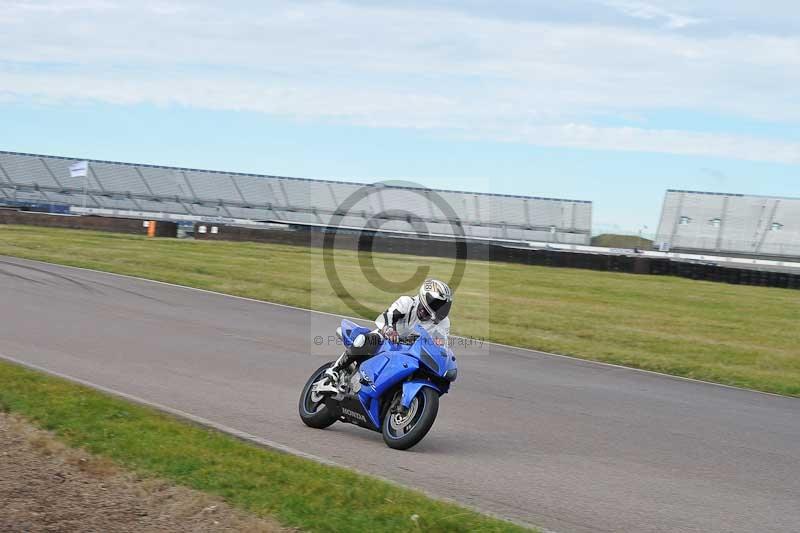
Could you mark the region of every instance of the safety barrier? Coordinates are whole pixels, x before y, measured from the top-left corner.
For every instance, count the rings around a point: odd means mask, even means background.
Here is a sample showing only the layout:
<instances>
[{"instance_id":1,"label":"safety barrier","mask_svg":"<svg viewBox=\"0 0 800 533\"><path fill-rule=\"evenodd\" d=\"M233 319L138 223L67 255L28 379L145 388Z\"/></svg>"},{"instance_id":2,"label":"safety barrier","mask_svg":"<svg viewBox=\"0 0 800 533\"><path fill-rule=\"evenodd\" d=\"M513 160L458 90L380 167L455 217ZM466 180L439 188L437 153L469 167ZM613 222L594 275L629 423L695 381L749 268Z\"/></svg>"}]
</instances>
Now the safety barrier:
<instances>
[{"instance_id":1,"label":"safety barrier","mask_svg":"<svg viewBox=\"0 0 800 533\"><path fill-rule=\"evenodd\" d=\"M693 263L666 258L641 256L633 252L629 255L612 255L550 249L540 249L517 247L477 241L466 241L467 259L474 259L544 266L574 268L648 275L669 275L699 280L737 284L800 289L800 273L775 272L717 265L712 263ZM455 244L453 240L415 238L389 237L376 232L344 232L339 230L335 240L335 247L344 249L440 257L455 257ZM323 243L326 230L322 228L296 226L285 229L259 229L198 222L195 226L195 238L206 240L246 241L321 247Z\"/></svg>"},{"instance_id":2,"label":"safety barrier","mask_svg":"<svg viewBox=\"0 0 800 533\"><path fill-rule=\"evenodd\" d=\"M640 256L636 254L626 255L597 254L565 250L525 248L478 241L466 240L465 245L467 259L515 263L542 266L574 268L651 275L669 275L698 280L747 285L800 289L800 273L779 272L724 266L712 263L679 261L669 258ZM0 224L12 224L94 230L172 238L177 236L177 224L173 222L109 217L64 215L30 212L0 208ZM336 248L344 249L437 257L456 257L455 241L451 239L389 237L379 232L360 232L339 230L334 241ZM257 242L322 247L327 228L304 226L289 226L284 229L259 229L202 222L195 224L194 233L196 239Z\"/></svg>"},{"instance_id":3,"label":"safety barrier","mask_svg":"<svg viewBox=\"0 0 800 533\"><path fill-rule=\"evenodd\" d=\"M173 222L161 221L144 221L140 219L66 215L21 211L14 209L8 209L0 208L0 224L11 224L28 225L44 227L56 227L74 229L82 229L173 238L177 236L177 224Z\"/></svg>"}]
</instances>

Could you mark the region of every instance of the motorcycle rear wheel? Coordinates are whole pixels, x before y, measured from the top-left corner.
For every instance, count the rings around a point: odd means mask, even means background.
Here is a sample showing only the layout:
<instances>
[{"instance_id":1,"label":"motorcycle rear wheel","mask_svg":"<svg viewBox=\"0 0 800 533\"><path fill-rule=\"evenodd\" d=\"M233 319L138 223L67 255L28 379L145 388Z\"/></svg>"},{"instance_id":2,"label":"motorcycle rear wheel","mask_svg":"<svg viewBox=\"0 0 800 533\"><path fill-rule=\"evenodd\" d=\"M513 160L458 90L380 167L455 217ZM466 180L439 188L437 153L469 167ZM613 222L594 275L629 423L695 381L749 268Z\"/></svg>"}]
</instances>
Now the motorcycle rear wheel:
<instances>
[{"instance_id":1,"label":"motorcycle rear wheel","mask_svg":"<svg viewBox=\"0 0 800 533\"><path fill-rule=\"evenodd\" d=\"M427 386L420 389L412 401L406 413L395 412L399 406L402 394L397 394L383 420L382 431L384 442L393 449L405 450L411 448L422 440L431 428L438 414L439 400L439 393Z\"/></svg>"},{"instance_id":2,"label":"motorcycle rear wheel","mask_svg":"<svg viewBox=\"0 0 800 533\"><path fill-rule=\"evenodd\" d=\"M307 426L318 429L323 429L331 425L337 421L337 417L331 413L325 403L325 397L322 395L318 395L312 391L312 385L320 380L325 371L334 363L330 362L323 365L314 372L306 383L302 391L299 401L299 414L301 419Z\"/></svg>"}]
</instances>

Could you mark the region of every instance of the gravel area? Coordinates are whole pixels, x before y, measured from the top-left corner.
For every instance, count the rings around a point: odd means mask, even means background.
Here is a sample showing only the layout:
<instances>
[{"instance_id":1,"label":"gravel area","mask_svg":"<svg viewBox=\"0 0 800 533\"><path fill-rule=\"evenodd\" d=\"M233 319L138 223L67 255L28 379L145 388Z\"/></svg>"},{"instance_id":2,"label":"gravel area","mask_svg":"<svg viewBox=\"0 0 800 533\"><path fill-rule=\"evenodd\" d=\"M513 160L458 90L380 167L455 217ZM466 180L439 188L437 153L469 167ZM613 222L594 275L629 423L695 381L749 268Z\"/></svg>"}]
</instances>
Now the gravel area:
<instances>
[{"instance_id":1,"label":"gravel area","mask_svg":"<svg viewBox=\"0 0 800 533\"><path fill-rule=\"evenodd\" d=\"M220 499L157 479L143 478L123 470L108 460L66 446L49 434L10 414L0 412L0 531L5 532L143 532L208 532L225 531L270 532L286 531L275 522L258 518L227 505Z\"/></svg>"}]
</instances>

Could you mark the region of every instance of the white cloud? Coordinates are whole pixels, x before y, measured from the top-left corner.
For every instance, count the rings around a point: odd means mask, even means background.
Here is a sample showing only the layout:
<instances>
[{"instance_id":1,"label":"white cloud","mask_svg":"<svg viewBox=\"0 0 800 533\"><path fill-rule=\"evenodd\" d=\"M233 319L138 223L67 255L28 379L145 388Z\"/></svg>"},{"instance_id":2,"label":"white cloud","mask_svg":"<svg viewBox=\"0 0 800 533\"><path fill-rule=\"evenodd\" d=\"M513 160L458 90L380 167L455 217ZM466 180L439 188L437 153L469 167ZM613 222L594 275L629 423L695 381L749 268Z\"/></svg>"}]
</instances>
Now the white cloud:
<instances>
[{"instance_id":1,"label":"white cloud","mask_svg":"<svg viewBox=\"0 0 800 533\"><path fill-rule=\"evenodd\" d=\"M532 127L526 130L509 136L508 140L521 141L540 145L622 151L662 152L685 155L701 155L755 161L770 161L791 164L800 164L800 142L759 139L751 136L666 130L651 130L629 127L598 127L582 124L567 124L553 127Z\"/></svg>"},{"instance_id":2,"label":"white cloud","mask_svg":"<svg viewBox=\"0 0 800 533\"><path fill-rule=\"evenodd\" d=\"M148 103L261 112L304 118L319 118L380 127L427 128L471 137L555 146L692 154L797 163L797 143L723 131L702 133L659 129L637 119L635 127L603 127L601 118L611 117L624 124L630 116L647 117L649 111L676 110L725 116L729 122L757 119L791 123L800 122L800 36L745 34L707 36L655 29L550 21L487 19L452 10L363 6L329 2L261 2L235 7L208 2L136 2L76 1L68 2L13 2L5 6L0 24L0 96L62 102L99 101L120 104ZM607 0L615 9L635 19L652 20L672 30L701 26L700 17L633 0Z\"/></svg>"},{"instance_id":3,"label":"white cloud","mask_svg":"<svg viewBox=\"0 0 800 533\"><path fill-rule=\"evenodd\" d=\"M648 20L664 20L666 28L679 29L700 23L701 19L680 14L666 9L656 5L636 0L607 0L603 3L618 10L628 16L639 19Z\"/></svg>"}]
</instances>

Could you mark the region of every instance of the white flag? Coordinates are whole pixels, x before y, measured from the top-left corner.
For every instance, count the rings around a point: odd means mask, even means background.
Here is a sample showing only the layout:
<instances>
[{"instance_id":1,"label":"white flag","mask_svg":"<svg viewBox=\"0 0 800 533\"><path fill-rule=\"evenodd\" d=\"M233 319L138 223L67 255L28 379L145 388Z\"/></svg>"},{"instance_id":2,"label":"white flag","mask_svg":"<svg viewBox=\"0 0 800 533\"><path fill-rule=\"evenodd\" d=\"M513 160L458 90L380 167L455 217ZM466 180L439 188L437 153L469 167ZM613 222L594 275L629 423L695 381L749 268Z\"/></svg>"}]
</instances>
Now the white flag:
<instances>
[{"instance_id":1,"label":"white flag","mask_svg":"<svg viewBox=\"0 0 800 533\"><path fill-rule=\"evenodd\" d=\"M88 170L88 161L81 161L73 164L69 166L70 173L70 177L74 178L77 177L86 177Z\"/></svg>"}]
</instances>

